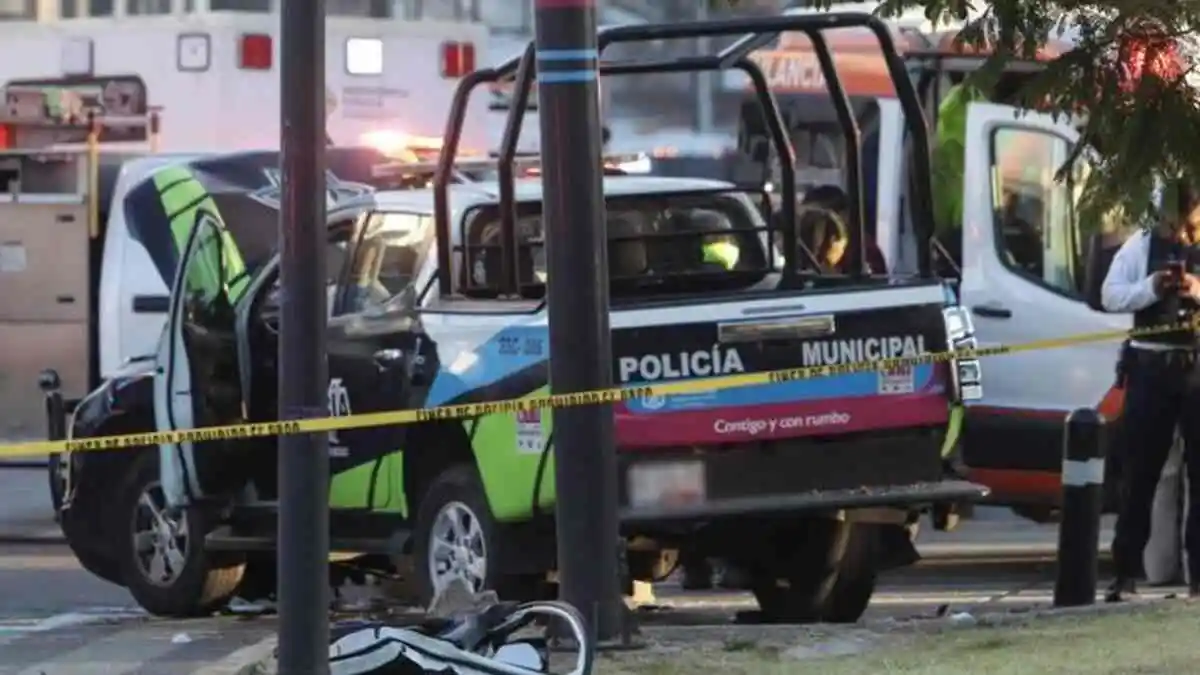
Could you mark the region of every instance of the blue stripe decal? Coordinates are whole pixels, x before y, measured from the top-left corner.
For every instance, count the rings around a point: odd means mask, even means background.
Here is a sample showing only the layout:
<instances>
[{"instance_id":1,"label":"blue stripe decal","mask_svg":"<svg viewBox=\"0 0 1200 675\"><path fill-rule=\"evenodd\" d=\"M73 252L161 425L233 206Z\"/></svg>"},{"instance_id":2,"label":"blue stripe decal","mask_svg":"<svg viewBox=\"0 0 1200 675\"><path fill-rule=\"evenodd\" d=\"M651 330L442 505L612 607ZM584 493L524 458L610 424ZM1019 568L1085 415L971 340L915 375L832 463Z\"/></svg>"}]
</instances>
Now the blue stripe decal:
<instances>
[{"instance_id":1,"label":"blue stripe decal","mask_svg":"<svg viewBox=\"0 0 1200 675\"><path fill-rule=\"evenodd\" d=\"M547 359L549 354L548 328L541 327L510 327L502 329L476 348L459 353L455 362L443 362L427 396L426 406L443 405L459 396L495 383L520 371Z\"/></svg>"},{"instance_id":2,"label":"blue stripe decal","mask_svg":"<svg viewBox=\"0 0 1200 675\"><path fill-rule=\"evenodd\" d=\"M545 84L566 83L582 83L595 81L598 78L595 69L589 70L553 71L540 73L536 75L537 82Z\"/></svg>"},{"instance_id":3,"label":"blue stripe decal","mask_svg":"<svg viewBox=\"0 0 1200 675\"><path fill-rule=\"evenodd\" d=\"M599 59L598 50L594 49L584 49L580 50L540 50L535 53L539 61L553 61L557 62L568 61L575 61Z\"/></svg>"}]
</instances>

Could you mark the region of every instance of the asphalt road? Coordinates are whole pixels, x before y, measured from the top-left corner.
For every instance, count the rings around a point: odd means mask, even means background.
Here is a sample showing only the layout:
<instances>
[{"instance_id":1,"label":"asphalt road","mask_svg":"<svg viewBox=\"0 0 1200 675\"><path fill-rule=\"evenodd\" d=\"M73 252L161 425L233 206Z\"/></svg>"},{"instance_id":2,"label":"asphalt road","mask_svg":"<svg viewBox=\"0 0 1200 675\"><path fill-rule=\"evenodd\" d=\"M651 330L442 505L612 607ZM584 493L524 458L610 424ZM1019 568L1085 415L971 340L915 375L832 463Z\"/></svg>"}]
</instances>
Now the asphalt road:
<instances>
[{"instance_id":1,"label":"asphalt road","mask_svg":"<svg viewBox=\"0 0 1200 675\"><path fill-rule=\"evenodd\" d=\"M123 589L99 580L80 569L64 544L29 543L56 533L41 471L0 471L0 675L70 675L87 673L177 675L233 673L211 665L223 658L235 662L260 655L275 629L272 618L221 617L187 622L153 620L142 615ZM914 569L884 576L867 619L918 618L950 614L988 612L1050 604L1052 589L1055 527L1031 525L994 510L982 509L978 519L967 521L954 533L923 533L918 546L928 559ZM729 623L737 611L754 609L751 597L743 593L719 591L685 593L669 582L655 588L660 608L639 613L645 626ZM5 536L25 543L4 543Z\"/></svg>"}]
</instances>

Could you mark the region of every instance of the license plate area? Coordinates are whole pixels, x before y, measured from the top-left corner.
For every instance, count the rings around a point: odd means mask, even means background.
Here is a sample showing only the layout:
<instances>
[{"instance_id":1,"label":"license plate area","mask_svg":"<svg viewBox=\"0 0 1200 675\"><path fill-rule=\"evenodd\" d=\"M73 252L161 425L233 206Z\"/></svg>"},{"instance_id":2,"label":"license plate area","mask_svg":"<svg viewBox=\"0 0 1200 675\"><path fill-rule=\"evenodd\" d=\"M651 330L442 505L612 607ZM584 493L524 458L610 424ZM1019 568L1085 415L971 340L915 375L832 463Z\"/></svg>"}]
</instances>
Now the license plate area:
<instances>
[{"instance_id":1,"label":"license plate area","mask_svg":"<svg viewBox=\"0 0 1200 675\"><path fill-rule=\"evenodd\" d=\"M705 462L698 460L681 460L677 461L656 461L636 462L630 465L627 474L627 491L629 506L636 508L689 506L705 502L707 498L707 471Z\"/></svg>"}]
</instances>

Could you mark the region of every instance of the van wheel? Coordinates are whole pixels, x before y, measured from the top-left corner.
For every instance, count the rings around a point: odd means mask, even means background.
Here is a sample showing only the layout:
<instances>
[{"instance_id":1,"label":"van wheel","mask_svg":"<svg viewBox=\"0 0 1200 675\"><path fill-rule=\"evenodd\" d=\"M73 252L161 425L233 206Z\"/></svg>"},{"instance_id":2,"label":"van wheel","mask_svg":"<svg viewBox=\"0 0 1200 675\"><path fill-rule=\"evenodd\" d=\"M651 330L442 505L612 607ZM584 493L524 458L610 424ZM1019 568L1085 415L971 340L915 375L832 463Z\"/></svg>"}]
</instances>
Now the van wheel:
<instances>
[{"instance_id":1,"label":"van wheel","mask_svg":"<svg viewBox=\"0 0 1200 675\"><path fill-rule=\"evenodd\" d=\"M180 618L206 616L226 605L239 585L244 571L244 562L236 556L213 555L204 550L204 538L210 530L211 514L202 508L190 507L176 513L167 508L159 477L157 453L148 453L136 460L119 494L112 532L124 540L117 547L122 576L126 586L140 606L153 615Z\"/></svg>"},{"instance_id":2,"label":"van wheel","mask_svg":"<svg viewBox=\"0 0 1200 675\"><path fill-rule=\"evenodd\" d=\"M429 487L421 499L415 523L413 549L417 597L423 606L428 607L435 597L456 580L461 581L473 594L492 589L504 600L522 601L531 599L535 581L526 577L504 578L499 568L500 549L503 545L498 527L491 514L482 484L474 465L457 465L444 470Z\"/></svg>"},{"instance_id":3,"label":"van wheel","mask_svg":"<svg viewBox=\"0 0 1200 675\"><path fill-rule=\"evenodd\" d=\"M872 558L877 549L875 533L870 527L841 521L820 519L808 522L802 546L786 561L781 561L787 568L785 575L759 570L753 574L751 588L760 607L762 620L770 622L801 623L821 622L851 623L858 620L866 610L875 588L877 568Z\"/></svg>"}]
</instances>

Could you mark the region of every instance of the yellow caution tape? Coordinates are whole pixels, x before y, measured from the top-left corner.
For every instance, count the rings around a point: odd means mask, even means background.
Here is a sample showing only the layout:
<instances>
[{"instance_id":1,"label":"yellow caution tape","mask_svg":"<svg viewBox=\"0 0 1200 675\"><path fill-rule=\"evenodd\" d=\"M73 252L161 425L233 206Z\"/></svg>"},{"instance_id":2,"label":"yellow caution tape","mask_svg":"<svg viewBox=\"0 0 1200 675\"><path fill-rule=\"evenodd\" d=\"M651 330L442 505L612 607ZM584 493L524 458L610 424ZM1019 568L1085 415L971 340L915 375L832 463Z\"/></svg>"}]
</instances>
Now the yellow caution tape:
<instances>
[{"instance_id":1,"label":"yellow caution tape","mask_svg":"<svg viewBox=\"0 0 1200 675\"><path fill-rule=\"evenodd\" d=\"M891 370L904 367L1060 348L1075 345L1143 337L1200 327L1199 320L1141 329L1102 331L1008 345L1001 345L826 366L799 367L770 371L673 381L656 384L486 402L298 420L239 424L68 440L38 441L0 446L0 457L36 456L51 453L113 450L170 444L298 434L406 424L423 421L464 419L493 414L614 403L655 396L711 392L715 390L764 385L855 373Z\"/></svg>"}]
</instances>

